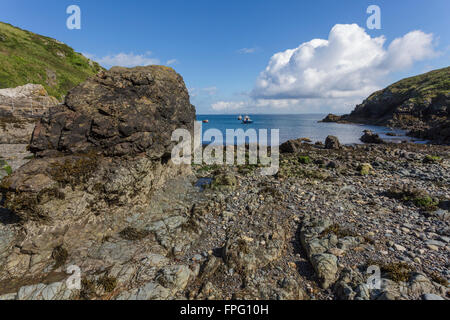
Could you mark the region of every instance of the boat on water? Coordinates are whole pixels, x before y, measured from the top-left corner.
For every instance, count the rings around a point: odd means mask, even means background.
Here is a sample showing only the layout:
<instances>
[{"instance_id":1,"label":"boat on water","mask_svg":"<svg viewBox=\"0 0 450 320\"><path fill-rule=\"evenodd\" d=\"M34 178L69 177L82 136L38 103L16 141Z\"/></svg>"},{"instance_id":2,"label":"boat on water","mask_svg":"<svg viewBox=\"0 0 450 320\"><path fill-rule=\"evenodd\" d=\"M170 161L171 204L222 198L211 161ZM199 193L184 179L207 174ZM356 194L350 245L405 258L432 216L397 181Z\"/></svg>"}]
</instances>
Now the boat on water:
<instances>
[{"instance_id":1,"label":"boat on water","mask_svg":"<svg viewBox=\"0 0 450 320\"><path fill-rule=\"evenodd\" d=\"M242 121L243 124L252 124L253 122L249 116L245 116L245 117Z\"/></svg>"},{"instance_id":2,"label":"boat on water","mask_svg":"<svg viewBox=\"0 0 450 320\"><path fill-rule=\"evenodd\" d=\"M240 122L243 118L241 114L238 118L238 119Z\"/></svg>"},{"instance_id":3,"label":"boat on water","mask_svg":"<svg viewBox=\"0 0 450 320\"><path fill-rule=\"evenodd\" d=\"M209 123L209 120L204 120L201 122L205 123Z\"/></svg>"}]
</instances>

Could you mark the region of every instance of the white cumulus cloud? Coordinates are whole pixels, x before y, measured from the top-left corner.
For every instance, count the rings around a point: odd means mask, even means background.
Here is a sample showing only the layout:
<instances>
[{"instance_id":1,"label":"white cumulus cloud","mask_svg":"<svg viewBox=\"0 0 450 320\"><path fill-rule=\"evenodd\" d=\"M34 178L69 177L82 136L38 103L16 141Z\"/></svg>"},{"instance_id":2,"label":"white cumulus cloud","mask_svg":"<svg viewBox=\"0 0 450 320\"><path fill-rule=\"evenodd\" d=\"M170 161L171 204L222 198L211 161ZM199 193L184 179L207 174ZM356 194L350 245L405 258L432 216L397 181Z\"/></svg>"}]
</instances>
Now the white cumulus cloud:
<instances>
[{"instance_id":1,"label":"white cumulus cloud","mask_svg":"<svg viewBox=\"0 0 450 320\"><path fill-rule=\"evenodd\" d=\"M434 48L432 34L427 34L421 31L413 31L400 38L393 40L389 46L385 48L385 36L372 37L366 33L364 29L355 24L338 24L333 27L327 40L323 39L315 39L304 43L296 48L277 53L271 58L267 67L259 76L252 94L253 99L323 99L364 97L376 90L380 89L380 83L389 73L410 67L414 62L434 57L437 53Z\"/></svg>"},{"instance_id":2,"label":"white cumulus cloud","mask_svg":"<svg viewBox=\"0 0 450 320\"><path fill-rule=\"evenodd\" d=\"M433 45L434 40L432 34L426 34L421 31L414 31L405 35L404 37L396 39L389 45L388 52L386 59L386 67L388 68L401 69L409 67L416 61L437 56L439 52L435 52Z\"/></svg>"}]
</instances>

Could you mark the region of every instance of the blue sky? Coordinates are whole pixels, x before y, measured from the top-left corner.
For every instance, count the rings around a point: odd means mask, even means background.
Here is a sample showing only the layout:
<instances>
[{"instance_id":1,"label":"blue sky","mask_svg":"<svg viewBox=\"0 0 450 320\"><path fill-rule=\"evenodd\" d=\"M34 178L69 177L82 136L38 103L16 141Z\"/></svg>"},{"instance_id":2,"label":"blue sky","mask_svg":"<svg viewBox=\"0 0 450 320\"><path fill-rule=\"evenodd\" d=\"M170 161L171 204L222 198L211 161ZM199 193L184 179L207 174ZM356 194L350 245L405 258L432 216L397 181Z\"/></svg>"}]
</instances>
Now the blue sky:
<instances>
[{"instance_id":1,"label":"blue sky","mask_svg":"<svg viewBox=\"0 0 450 320\"><path fill-rule=\"evenodd\" d=\"M156 63L170 65L183 76L199 113L287 113L348 112L374 89L379 89L401 78L449 65L450 27L448 16L450 0L371 1L357 0L328 1L246 0L234 1L196 0L186 1L158 0L154 1L72 0L1 0L0 5L0 20L34 32L58 39L109 67L109 63L135 64ZM272 67L262 75L274 54L297 48L304 43L315 53L306 60L284 61L282 68L273 67L285 58L272 59ZM73 3L81 7L81 30L67 30L66 25L66 8ZM365 12L369 5L378 5L381 10L381 30L369 30L365 24L370 15ZM314 38L327 40L331 32L333 40L328 43L310 43ZM355 65L343 67L349 56L355 56ZM294 56L304 56L308 49L302 48ZM385 36L384 44L380 45L375 39ZM400 39L399 43L388 49L394 39ZM357 39L354 45L348 39ZM414 29L422 32L410 34Z\"/></svg>"}]
</instances>

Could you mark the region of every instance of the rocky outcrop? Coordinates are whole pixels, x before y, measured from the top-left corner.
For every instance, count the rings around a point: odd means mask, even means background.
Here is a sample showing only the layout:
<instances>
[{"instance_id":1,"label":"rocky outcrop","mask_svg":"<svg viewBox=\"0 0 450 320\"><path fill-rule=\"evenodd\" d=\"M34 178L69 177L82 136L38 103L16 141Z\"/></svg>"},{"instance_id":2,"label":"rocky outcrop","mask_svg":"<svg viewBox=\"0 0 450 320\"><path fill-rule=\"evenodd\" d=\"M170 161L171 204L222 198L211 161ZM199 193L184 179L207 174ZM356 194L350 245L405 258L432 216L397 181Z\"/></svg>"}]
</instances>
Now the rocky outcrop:
<instances>
[{"instance_id":1,"label":"rocky outcrop","mask_svg":"<svg viewBox=\"0 0 450 320\"><path fill-rule=\"evenodd\" d=\"M129 242L134 239L156 238L154 253L182 250L196 237L182 231L173 232L189 223L189 218L179 211L169 212L161 208L161 202L154 199L168 181L190 174L190 166L173 164L170 159L172 131L178 128L193 130L196 109L189 103L189 96L182 77L169 67L150 66L131 69L115 68L107 72L102 72L72 90L66 98L66 102L47 111L34 130L30 148L37 157L1 181L1 188L6 198L5 205L9 212L20 219L20 235L16 234L12 241L4 244L0 251L10 252L5 259L0 259L0 282L30 277L34 279L44 278L50 272L67 265L69 259L74 265L84 266L84 272L114 266L113 261L125 262L137 255L139 247L131 248ZM175 193L170 201L186 192L182 183L169 189ZM127 270L113 270L118 274ZM7 214L1 210L0 215Z\"/></svg>"},{"instance_id":2,"label":"rocky outcrop","mask_svg":"<svg viewBox=\"0 0 450 320\"><path fill-rule=\"evenodd\" d=\"M326 118L324 118L321 122L327 123L338 122L342 120L342 117L337 115L332 114L328 114Z\"/></svg>"},{"instance_id":3,"label":"rocky outcrop","mask_svg":"<svg viewBox=\"0 0 450 320\"><path fill-rule=\"evenodd\" d=\"M325 144L325 148L328 149L340 149L341 147L341 145L338 138L334 136L328 136L326 139Z\"/></svg>"},{"instance_id":4,"label":"rocky outcrop","mask_svg":"<svg viewBox=\"0 0 450 320\"><path fill-rule=\"evenodd\" d=\"M303 141L302 141L298 139L296 140L290 140L280 145L280 152L283 153L297 153L301 147Z\"/></svg>"},{"instance_id":5,"label":"rocky outcrop","mask_svg":"<svg viewBox=\"0 0 450 320\"><path fill-rule=\"evenodd\" d=\"M59 100L49 95L43 86L38 84L27 84L14 88L0 89L0 116L21 116L42 115L48 108L57 104Z\"/></svg>"},{"instance_id":6,"label":"rocky outcrop","mask_svg":"<svg viewBox=\"0 0 450 320\"><path fill-rule=\"evenodd\" d=\"M0 89L0 144L27 144L29 143L36 123L41 115L50 108L58 104L58 100L48 95L45 89L42 85L32 84L29 84L15 88Z\"/></svg>"},{"instance_id":7,"label":"rocky outcrop","mask_svg":"<svg viewBox=\"0 0 450 320\"><path fill-rule=\"evenodd\" d=\"M300 151L302 146L302 144L309 143L311 143L311 140L307 138L300 138L298 139L292 140L288 140L288 141L280 145L280 152L283 153L296 153Z\"/></svg>"},{"instance_id":8,"label":"rocky outcrop","mask_svg":"<svg viewBox=\"0 0 450 320\"><path fill-rule=\"evenodd\" d=\"M447 67L414 77L402 80L390 86L385 89L374 93L361 104L357 106L351 114L342 116L328 115L322 122L361 123L394 127L410 131L409 135L417 138L431 140L434 142L442 144L450 144L450 96L449 92L450 86L450 67Z\"/></svg>"},{"instance_id":9,"label":"rocky outcrop","mask_svg":"<svg viewBox=\"0 0 450 320\"><path fill-rule=\"evenodd\" d=\"M182 128L193 130L193 119L195 115L195 109L189 102L189 96L181 77L170 68L158 66L129 69L116 67L107 72L102 72L73 89L67 96L64 104L57 107L46 113L36 127L30 146L31 150L40 156L57 152L73 153L80 153L95 149L100 151L104 156L132 156L144 153L150 158L159 159L170 154L172 149L171 134L175 129Z\"/></svg>"},{"instance_id":10,"label":"rocky outcrop","mask_svg":"<svg viewBox=\"0 0 450 320\"><path fill-rule=\"evenodd\" d=\"M366 130L365 129L364 134L360 139L362 142L370 144L381 144L385 142L379 137L379 135L374 133L370 130Z\"/></svg>"}]
</instances>

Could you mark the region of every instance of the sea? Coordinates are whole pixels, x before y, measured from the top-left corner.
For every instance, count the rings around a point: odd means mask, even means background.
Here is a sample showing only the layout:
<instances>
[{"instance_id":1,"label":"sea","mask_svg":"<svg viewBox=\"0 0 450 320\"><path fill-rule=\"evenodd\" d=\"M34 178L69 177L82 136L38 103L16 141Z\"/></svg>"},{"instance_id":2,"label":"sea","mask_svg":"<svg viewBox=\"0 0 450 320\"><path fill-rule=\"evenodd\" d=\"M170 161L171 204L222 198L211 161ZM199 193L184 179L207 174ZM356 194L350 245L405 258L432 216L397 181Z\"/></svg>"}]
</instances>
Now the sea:
<instances>
[{"instance_id":1,"label":"sea","mask_svg":"<svg viewBox=\"0 0 450 320\"><path fill-rule=\"evenodd\" d=\"M279 129L279 145L291 139L308 138L314 143L319 141L324 142L329 135L336 136L342 144L348 145L355 144L361 144L360 139L364 131L368 129L378 134L384 140L390 142L413 141L419 143L425 143L425 142L406 136L406 132L402 130L379 126L355 124L323 123L319 122L326 117L326 114L285 114L281 115L263 114L248 115L254 122L251 124L243 124L242 121L238 120L239 114L234 115L197 115L197 121L209 120L209 123L202 123L202 130L203 134L202 138L203 144L217 144L216 138L219 131L223 137L223 144L226 144L226 133L227 129L242 129L246 131L249 129L255 129L258 134L260 129L266 129L268 133L267 143L259 143L265 145L272 145L270 133L272 129ZM250 143L258 142L247 138L245 142ZM243 142L236 139L233 144L239 144ZM209 131L211 138L205 132L211 129L216 129L213 131ZM392 132L395 136L385 135Z\"/></svg>"}]
</instances>

